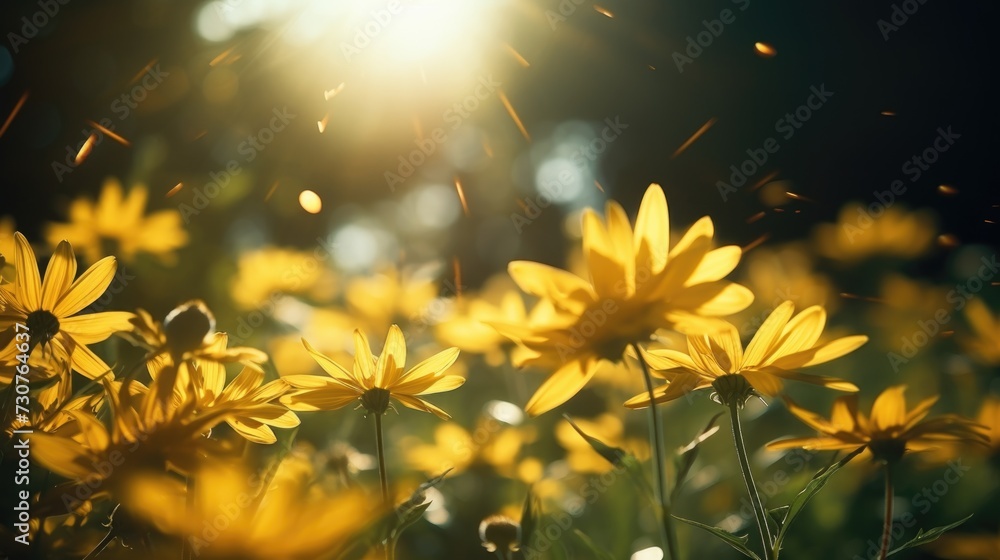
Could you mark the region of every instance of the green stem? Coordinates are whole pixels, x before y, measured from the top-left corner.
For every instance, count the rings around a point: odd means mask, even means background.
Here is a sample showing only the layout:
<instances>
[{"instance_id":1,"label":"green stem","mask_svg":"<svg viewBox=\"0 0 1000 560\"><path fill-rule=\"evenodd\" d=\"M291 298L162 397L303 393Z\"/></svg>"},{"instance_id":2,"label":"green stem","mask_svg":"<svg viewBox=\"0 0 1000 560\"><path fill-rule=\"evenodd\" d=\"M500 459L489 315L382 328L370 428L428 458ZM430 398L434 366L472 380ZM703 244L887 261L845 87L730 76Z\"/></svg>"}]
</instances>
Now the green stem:
<instances>
[{"instance_id":1,"label":"green stem","mask_svg":"<svg viewBox=\"0 0 1000 560\"><path fill-rule=\"evenodd\" d=\"M880 559L884 560L887 558L891 542L891 537L893 513L893 487L891 463L885 462L885 510L882 539L881 540L881 546Z\"/></svg>"},{"instance_id":2,"label":"green stem","mask_svg":"<svg viewBox=\"0 0 1000 560\"><path fill-rule=\"evenodd\" d=\"M382 499L386 507L391 506L389 492L383 439L382 414L377 412L375 414L377 456L380 480ZM395 544L394 539L388 539L383 546L386 560L393 560Z\"/></svg>"},{"instance_id":3,"label":"green stem","mask_svg":"<svg viewBox=\"0 0 1000 560\"><path fill-rule=\"evenodd\" d=\"M649 369L639 350L638 344L633 343L631 345L637 356L640 363L647 392L650 400L649 407L649 417L651 446L655 450L654 459L655 481L661 513L662 524L661 529L663 539L666 545L668 560L675 560L679 558L677 550L676 534L673 526L669 493L667 488L665 451L660 431L660 424L658 411L654 399L654 389Z\"/></svg>"},{"instance_id":4,"label":"green stem","mask_svg":"<svg viewBox=\"0 0 1000 560\"><path fill-rule=\"evenodd\" d=\"M753 478L742 434L741 424L738 411L738 399L733 398L729 404L732 429L736 450L745 484L752 503L763 548L764 560L770 560L773 555L773 544L767 522L767 515L757 491Z\"/></svg>"}]
</instances>

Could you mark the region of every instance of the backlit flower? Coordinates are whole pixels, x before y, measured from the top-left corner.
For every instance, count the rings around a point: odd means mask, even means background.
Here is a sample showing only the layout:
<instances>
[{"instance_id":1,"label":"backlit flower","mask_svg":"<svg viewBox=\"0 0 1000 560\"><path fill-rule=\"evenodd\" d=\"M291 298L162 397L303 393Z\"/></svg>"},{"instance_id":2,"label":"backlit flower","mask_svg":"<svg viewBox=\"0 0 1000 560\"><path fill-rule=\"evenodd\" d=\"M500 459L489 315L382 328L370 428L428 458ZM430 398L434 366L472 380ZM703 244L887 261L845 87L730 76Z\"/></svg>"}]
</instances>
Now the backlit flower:
<instances>
[{"instance_id":1,"label":"backlit flower","mask_svg":"<svg viewBox=\"0 0 1000 560\"><path fill-rule=\"evenodd\" d=\"M291 409L298 411L331 410L358 402L372 414L385 414L391 399L396 399L406 407L432 413L444 419L451 418L444 411L420 397L426 395L453 390L461 386L466 379L456 375L445 375L445 371L454 363L459 354L458 348L450 348L436 354L404 372L406 349L404 337L398 326L391 325L381 356L373 356L368 340L360 330L355 331L355 352L353 369L349 370L314 349L307 341L303 340L305 347L320 366L330 376L296 375L283 376L282 379L297 389L280 400Z\"/></svg>"},{"instance_id":2,"label":"backlit flower","mask_svg":"<svg viewBox=\"0 0 1000 560\"><path fill-rule=\"evenodd\" d=\"M751 390L763 395L774 396L781 392L785 380L804 381L843 391L858 391L857 387L843 380L799 373L798 369L831 361L855 350L868 340L864 335L847 336L824 343L819 343L826 321L826 313L821 306L809 307L793 317L794 303L787 301L778 306L762 324L745 350L736 327L729 324L717 331L704 335L688 335L688 353L669 349L643 351L644 357L655 375L668 380L668 384L655 388L654 395L656 404L681 397L691 391L713 386L724 403L729 398L719 384ZM643 392L626 402L626 407L635 408L649 406L649 395ZM738 378L745 380L747 384L733 383ZM744 401L750 393L741 395Z\"/></svg>"},{"instance_id":3,"label":"backlit flower","mask_svg":"<svg viewBox=\"0 0 1000 560\"><path fill-rule=\"evenodd\" d=\"M729 315L747 307L754 297L745 287L722 280L740 262L741 250L735 246L713 248L714 225L708 216L698 220L672 248L670 244L667 203L661 188L654 184L646 191L633 229L623 208L613 201L607 203L605 221L590 209L583 214L583 245L589 279L540 263L521 261L510 262L509 273L522 290L541 299L524 323L497 323L493 326L527 350L516 366L534 365L554 370L526 405L526 412L536 416L567 401L582 389L595 374L602 360L618 361L629 344L647 341L658 328L665 327L690 332L704 332L719 326L716 317Z\"/></svg>"},{"instance_id":4,"label":"backlit flower","mask_svg":"<svg viewBox=\"0 0 1000 560\"><path fill-rule=\"evenodd\" d=\"M800 420L820 433L818 437L784 439L768 444L769 449L848 450L866 446L877 460L897 461L904 453L926 451L947 443L965 441L983 443L990 442L985 427L965 418L951 414L925 419L939 397L928 397L908 412L904 395L906 387L901 385L888 388L879 395L872 406L871 415L867 417L858 410L857 394L840 397L835 401L830 419L826 419L787 400L788 410Z\"/></svg>"}]
</instances>

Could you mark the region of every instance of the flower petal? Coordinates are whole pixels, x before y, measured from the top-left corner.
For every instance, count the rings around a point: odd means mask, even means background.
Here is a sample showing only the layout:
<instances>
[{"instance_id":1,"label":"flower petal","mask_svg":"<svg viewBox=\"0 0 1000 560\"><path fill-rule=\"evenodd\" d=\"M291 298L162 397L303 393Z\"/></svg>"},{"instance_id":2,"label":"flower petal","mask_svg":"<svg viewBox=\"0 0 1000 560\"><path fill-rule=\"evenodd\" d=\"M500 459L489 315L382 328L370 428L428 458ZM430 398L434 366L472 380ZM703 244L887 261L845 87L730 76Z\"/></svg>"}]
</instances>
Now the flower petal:
<instances>
[{"instance_id":1,"label":"flower petal","mask_svg":"<svg viewBox=\"0 0 1000 560\"><path fill-rule=\"evenodd\" d=\"M747 347L745 356L741 368L754 367L762 364L765 357L782 334L784 328L794 311L794 303L786 300L772 311L758 329Z\"/></svg>"},{"instance_id":2,"label":"flower petal","mask_svg":"<svg viewBox=\"0 0 1000 560\"><path fill-rule=\"evenodd\" d=\"M811 366L834 360L855 350L867 342L869 337L862 335L854 335L833 340L824 344L781 357L771 363L775 367L786 369L792 369Z\"/></svg>"},{"instance_id":3,"label":"flower petal","mask_svg":"<svg viewBox=\"0 0 1000 560\"><path fill-rule=\"evenodd\" d=\"M392 324L388 332L383 350L376 362L375 386L385 388L391 388L399 378L405 365L406 355L406 347L403 333L397 325Z\"/></svg>"},{"instance_id":4,"label":"flower petal","mask_svg":"<svg viewBox=\"0 0 1000 560\"><path fill-rule=\"evenodd\" d=\"M117 268L116 259L110 256L102 259L89 268L64 292L52 311L58 317L68 317L77 313L99 298L104 292L113 279Z\"/></svg>"},{"instance_id":5,"label":"flower petal","mask_svg":"<svg viewBox=\"0 0 1000 560\"><path fill-rule=\"evenodd\" d=\"M640 206L636 220L633 238L633 251L635 255L635 264L637 268L647 267L653 275L659 274L667 264L667 256L669 252L669 217L667 201L660 185L653 183L647 188Z\"/></svg>"},{"instance_id":6,"label":"flower petal","mask_svg":"<svg viewBox=\"0 0 1000 560\"><path fill-rule=\"evenodd\" d=\"M375 360L368 340L364 333L356 329L354 333L355 352L354 359L354 377L360 384L362 388L367 389L373 388L375 379L374 372Z\"/></svg>"},{"instance_id":7,"label":"flower petal","mask_svg":"<svg viewBox=\"0 0 1000 560\"><path fill-rule=\"evenodd\" d=\"M41 295L41 284L38 266L33 250L24 236L19 232L15 232L14 238L15 242L14 256L15 270L15 280L14 288L20 304L26 307L27 313L40 309Z\"/></svg>"},{"instance_id":8,"label":"flower petal","mask_svg":"<svg viewBox=\"0 0 1000 560\"><path fill-rule=\"evenodd\" d=\"M903 384L887 388L877 397L873 405L870 420L874 431L888 430L892 428L902 428L906 423L906 406L904 393L906 388Z\"/></svg>"},{"instance_id":9,"label":"flower petal","mask_svg":"<svg viewBox=\"0 0 1000 560\"><path fill-rule=\"evenodd\" d=\"M110 379L114 379L114 373L108 365L84 344L76 344L71 351L71 368L89 379L95 379L104 376Z\"/></svg>"},{"instance_id":10,"label":"flower petal","mask_svg":"<svg viewBox=\"0 0 1000 560\"><path fill-rule=\"evenodd\" d=\"M567 362L544 381L528 402L524 411L531 416L537 416L564 403L574 396L585 386L598 370L596 358L589 356Z\"/></svg>"},{"instance_id":11,"label":"flower petal","mask_svg":"<svg viewBox=\"0 0 1000 560\"><path fill-rule=\"evenodd\" d=\"M418 397L407 395L392 394L392 396L401 402L405 406L409 408L426 412L429 412L444 420L449 420L451 417L445 411L434 405Z\"/></svg>"},{"instance_id":12,"label":"flower petal","mask_svg":"<svg viewBox=\"0 0 1000 560\"><path fill-rule=\"evenodd\" d=\"M439 378L433 381L430 385L423 389L416 392L415 394L422 395L439 393L453 390L463 385L466 380L464 377L456 375L450 375Z\"/></svg>"},{"instance_id":13,"label":"flower petal","mask_svg":"<svg viewBox=\"0 0 1000 560\"><path fill-rule=\"evenodd\" d=\"M60 319L60 330L72 336L80 344L93 344L105 340L116 332L123 332L132 330L133 326L131 322L135 315L128 312L99 312Z\"/></svg>"},{"instance_id":14,"label":"flower petal","mask_svg":"<svg viewBox=\"0 0 1000 560\"><path fill-rule=\"evenodd\" d=\"M304 346L313 358L330 377L344 385L362 387L361 381L356 378L354 374L343 367L311 346L310 343L303 338L301 340ZM310 377L308 376L283 376L286 380L290 377Z\"/></svg>"},{"instance_id":15,"label":"flower petal","mask_svg":"<svg viewBox=\"0 0 1000 560\"><path fill-rule=\"evenodd\" d=\"M442 373L452 366L457 359L460 352L458 348L453 347L444 350L426 359L415 366L408 371L401 377L401 381L406 382L411 382L429 375L436 375Z\"/></svg>"},{"instance_id":16,"label":"flower petal","mask_svg":"<svg viewBox=\"0 0 1000 560\"><path fill-rule=\"evenodd\" d=\"M293 392L282 396L279 401L291 410L300 411L335 410L357 401L360 394L340 385L332 383L321 389L307 389Z\"/></svg>"},{"instance_id":17,"label":"flower petal","mask_svg":"<svg viewBox=\"0 0 1000 560\"><path fill-rule=\"evenodd\" d=\"M40 309L53 310L60 296L71 286L76 275L77 263L71 245L65 241L61 241L50 259L41 286Z\"/></svg>"},{"instance_id":18,"label":"flower petal","mask_svg":"<svg viewBox=\"0 0 1000 560\"><path fill-rule=\"evenodd\" d=\"M569 272L544 264L528 261L512 261L508 266L508 272L515 282L523 291L532 295L557 301L567 300L574 301L585 301L594 299L593 289L587 281Z\"/></svg>"},{"instance_id":19,"label":"flower petal","mask_svg":"<svg viewBox=\"0 0 1000 560\"><path fill-rule=\"evenodd\" d=\"M709 383L702 377L694 373L685 372L678 375L671 380L669 384L659 386L654 389L654 402L658 404L677 399L699 389L709 386ZM648 407L650 402L649 395L647 391L634 396L623 404L628 408L636 409Z\"/></svg>"},{"instance_id":20,"label":"flower petal","mask_svg":"<svg viewBox=\"0 0 1000 560\"><path fill-rule=\"evenodd\" d=\"M721 280L736 268L742 256L742 249L737 246L725 246L710 251L704 256L694 271L684 283L684 287Z\"/></svg>"}]
</instances>

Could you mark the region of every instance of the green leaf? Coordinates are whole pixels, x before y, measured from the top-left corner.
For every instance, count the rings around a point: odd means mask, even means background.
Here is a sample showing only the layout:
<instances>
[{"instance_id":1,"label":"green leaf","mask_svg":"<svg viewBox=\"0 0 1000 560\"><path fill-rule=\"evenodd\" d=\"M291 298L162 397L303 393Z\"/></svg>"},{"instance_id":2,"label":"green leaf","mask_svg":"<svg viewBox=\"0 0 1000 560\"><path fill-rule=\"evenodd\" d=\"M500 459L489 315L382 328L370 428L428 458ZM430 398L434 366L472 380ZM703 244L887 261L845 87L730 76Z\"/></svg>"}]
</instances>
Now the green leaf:
<instances>
[{"instance_id":1,"label":"green leaf","mask_svg":"<svg viewBox=\"0 0 1000 560\"><path fill-rule=\"evenodd\" d=\"M594 437L587 434L567 415L563 414L564 419L566 419L576 432L579 433L592 448L605 459L615 467L629 454L623 450L619 448L611 446Z\"/></svg>"},{"instance_id":2,"label":"green leaf","mask_svg":"<svg viewBox=\"0 0 1000 560\"><path fill-rule=\"evenodd\" d=\"M798 495L791 502L784 517L779 524L779 529L774 541L773 549L776 556L784 537L793 520L801 513L808 502L814 496L826 485L832 475L862 452L866 448L862 446L849 454L839 461L819 471Z\"/></svg>"},{"instance_id":3,"label":"green leaf","mask_svg":"<svg viewBox=\"0 0 1000 560\"><path fill-rule=\"evenodd\" d=\"M522 548L530 548L538 526L538 518L541 512L540 503L538 497L534 493L531 487L529 487L523 506L521 520L521 527L522 531L520 544Z\"/></svg>"},{"instance_id":4,"label":"green leaf","mask_svg":"<svg viewBox=\"0 0 1000 560\"><path fill-rule=\"evenodd\" d=\"M716 536L732 547L746 556L755 560L760 560L759 556L746 546L750 538L746 535L738 536L728 532L720 528L708 525L695 521L679 517L675 515L673 517L680 521L702 529Z\"/></svg>"},{"instance_id":5,"label":"green leaf","mask_svg":"<svg viewBox=\"0 0 1000 560\"><path fill-rule=\"evenodd\" d=\"M895 554L909 548L920 546L935 541L946 532L959 526L970 519L974 515L970 515L962 519L951 524L945 526L933 528L926 532L921 529L913 539L898 547L888 552L888 556Z\"/></svg>"},{"instance_id":6,"label":"green leaf","mask_svg":"<svg viewBox=\"0 0 1000 560\"><path fill-rule=\"evenodd\" d=\"M654 505L659 503L655 493L638 460L635 456L622 449L608 445L600 440L587 434L580 428L573 421L567 414L562 415L593 449L616 468L624 468L639 489Z\"/></svg>"},{"instance_id":7,"label":"green leaf","mask_svg":"<svg viewBox=\"0 0 1000 560\"><path fill-rule=\"evenodd\" d=\"M610 554L604 551L597 546L590 537L578 529L574 529L573 531L576 536L585 546L591 553L588 557L597 559L598 560L615 560L615 558Z\"/></svg>"},{"instance_id":8,"label":"green leaf","mask_svg":"<svg viewBox=\"0 0 1000 560\"><path fill-rule=\"evenodd\" d=\"M388 539L393 542L397 541L404 530L421 518L431 502L426 500L426 491L440 483L451 469L448 469L440 475L430 479L418 486L408 499L398 506L394 512L395 522L391 524L388 533Z\"/></svg>"},{"instance_id":9,"label":"green leaf","mask_svg":"<svg viewBox=\"0 0 1000 560\"><path fill-rule=\"evenodd\" d=\"M790 508L791 507L787 505L772 509L767 511L768 515L774 523L776 527L780 529L785 519Z\"/></svg>"},{"instance_id":10,"label":"green leaf","mask_svg":"<svg viewBox=\"0 0 1000 560\"><path fill-rule=\"evenodd\" d=\"M672 503L675 500L685 480L697 457L699 445L717 432L720 428L715 424L719 417L726 413L723 411L713 416L706 426L692 442L680 449L678 454L675 459L676 471L675 483L670 498Z\"/></svg>"}]
</instances>

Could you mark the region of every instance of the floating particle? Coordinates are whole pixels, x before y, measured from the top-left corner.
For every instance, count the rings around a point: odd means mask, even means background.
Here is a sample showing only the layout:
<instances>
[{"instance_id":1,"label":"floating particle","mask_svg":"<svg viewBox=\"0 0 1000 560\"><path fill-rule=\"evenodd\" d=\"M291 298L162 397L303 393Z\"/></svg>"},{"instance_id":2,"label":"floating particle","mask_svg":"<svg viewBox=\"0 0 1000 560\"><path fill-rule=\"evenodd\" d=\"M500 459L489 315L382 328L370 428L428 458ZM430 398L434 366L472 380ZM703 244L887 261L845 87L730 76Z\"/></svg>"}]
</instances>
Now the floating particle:
<instances>
[{"instance_id":1,"label":"floating particle","mask_svg":"<svg viewBox=\"0 0 1000 560\"><path fill-rule=\"evenodd\" d=\"M746 222L747 224L751 224L756 222L765 217L766 213L763 211L761 211L747 218Z\"/></svg>"},{"instance_id":2,"label":"floating particle","mask_svg":"<svg viewBox=\"0 0 1000 560\"><path fill-rule=\"evenodd\" d=\"M764 58L772 58L777 54L777 50L769 44L764 42L755 42L754 46L756 53L760 56Z\"/></svg>"},{"instance_id":3,"label":"floating particle","mask_svg":"<svg viewBox=\"0 0 1000 560\"><path fill-rule=\"evenodd\" d=\"M691 136L672 154L671 159L675 158L687 149L691 145L714 125L717 120L717 117L712 117L705 123Z\"/></svg>"},{"instance_id":4,"label":"floating particle","mask_svg":"<svg viewBox=\"0 0 1000 560\"><path fill-rule=\"evenodd\" d=\"M2 127L0 127L0 136L1 138L10 125L13 120L20 111L27 99L30 92L25 91L22 95L5 121Z\"/></svg>"},{"instance_id":5,"label":"floating particle","mask_svg":"<svg viewBox=\"0 0 1000 560\"><path fill-rule=\"evenodd\" d=\"M609 10L599 5L596 4L592 7L599 13L609 18L614 18L614 14Z\"/></svg>"},{"instance_id":6,"label":"floating particle","mask_svg":"<svg viewBox=\"0 0 1000 560\"><path fill-rule=\"evenodd\" d=\"M302 190L299 195L299 204L305 211L312 214L316 214L320 212L322 208L322 201L318 194L310 190Z\"/></svg>"},{"instance_id":7,"label":"floating particle","mask_svg":"<svg viewBox=\"0 0 1000 560\"><path fill-rule=\"evenodd\" d=\"M165 198L169 198L177 194L183 187L183 182L179 182L173 187L165 194Z\"/></svg>"},{"instance_id":8,"label":"floating particle","mask_svg":"<svg viewBox=\"0 0 1000 560\"><path fill-rule=\"evenodd\" d=\"M458 194L464 213L467 217L469 215L469 211L466 199L465 194L460 181L456 175L454 182L455 181L456 190Z\"/></svg>"},{"instance_id":9,"label":"floating particle","mask_svg":"<svg viewBox=\"0 0 1000 560\"><path fill-rule=\"evenodd\" d=\"M531 141L531 137L513 107L503 90L497 90L502 103L524 137L529 142Z\"/></svg>"},{"instance_id":10,"label":"floating particle","mask_svg":"<svg viewBox=\"0 0 1000 560\"><path fill-rule=\"evenodd\" d=\"M530 63L516 50L508 43L504 43L505 48L518 62L522 66L526 68L530 67Z\"/></svg>"},{"instance_id":11,"label":"floating particle","mask_svg":"<svg viewBox=\"0 0 1000 560\"><path fill-rule=\"evenodd\" d=\"M318 131L322 134L325 130L328 124L328 119L329 115L327 114L319 121L317 121Z\"/></svg>"},{"instance_id":12,"label":"floating particle","mask_svg":"<svg viewBox=\"0 0 1000 560\"><path fill-rule=\"evenodd\" d=\"M127 147L131 147L131 142L109 129L105 127L94 121L88 120L86 122L109 137L123 145Z\"/></svg>"},{"instance_id":13,"label":"floating particle","mask_svg":"<svg viewBox=\"0 0 1000 560\"><path fill-rule=\"evenodd\" d=\"M942 184L937 187L938 192L943 195L948 196L953 196L958 194L958 189L950 185Z\"/></svg>"},{"instance_id":14,"label":"floating particle","mask_svg":"<svg viewBox=\"0 0 1000 560\"><path fill-rule=\"evenodd\" d=\"M947 248L953 248L958 246L960 242L956 235L948 233L950 234L943 234L938 236L937 241L939 246Z\"/></svg>"},{"instance_id":15,"label":"floating particle","mask_svg":"<svg viewBox=\"0 0 1000 560\"><path fill-rule=\"evenodd\" d=\"M90 154L96 141L96 134L91 134L84 143L74 158L74 162L77 166L83 163Z\"/></svg>"}]
</instances>

